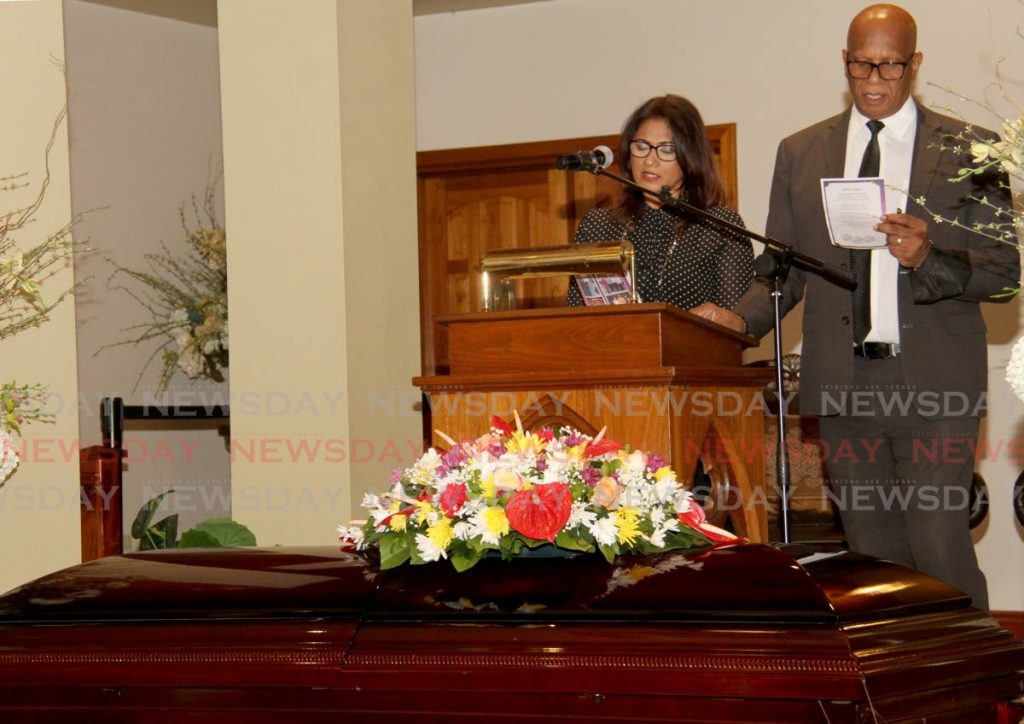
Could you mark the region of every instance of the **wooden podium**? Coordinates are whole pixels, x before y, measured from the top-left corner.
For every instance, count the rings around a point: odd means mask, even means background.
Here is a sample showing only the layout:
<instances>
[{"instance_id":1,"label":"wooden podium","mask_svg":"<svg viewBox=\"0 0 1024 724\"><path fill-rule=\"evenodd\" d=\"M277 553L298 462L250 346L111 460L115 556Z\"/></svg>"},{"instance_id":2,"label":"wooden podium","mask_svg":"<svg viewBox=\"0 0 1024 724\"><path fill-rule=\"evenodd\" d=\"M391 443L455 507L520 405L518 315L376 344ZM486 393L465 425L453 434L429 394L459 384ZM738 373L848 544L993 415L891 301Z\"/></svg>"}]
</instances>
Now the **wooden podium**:
<instances>
[{"instance_id":1,"label":"wooden podium","mask_svg":"<svg viewBox=\"0 0 1024 724\"><path fill-rule=\"evenodd\" d=\"M757 342L664 303L599 307L544 309L436 316L435 321L447 331L449 373L413 379L429 398L433 429L459 440L476 437L488 430L491 414L510 421L517 410L527 429L552 424L569 425L591 435L606 427L608 438L663 455L682 481L692 479L698 458L720 486L712 503L719 515L729 514L737 533L755 542L767 541L767 518L763 485L766 457L761 389L772 376L771 369L742 367L741 351Z\"/></svg>"}]
</instances>

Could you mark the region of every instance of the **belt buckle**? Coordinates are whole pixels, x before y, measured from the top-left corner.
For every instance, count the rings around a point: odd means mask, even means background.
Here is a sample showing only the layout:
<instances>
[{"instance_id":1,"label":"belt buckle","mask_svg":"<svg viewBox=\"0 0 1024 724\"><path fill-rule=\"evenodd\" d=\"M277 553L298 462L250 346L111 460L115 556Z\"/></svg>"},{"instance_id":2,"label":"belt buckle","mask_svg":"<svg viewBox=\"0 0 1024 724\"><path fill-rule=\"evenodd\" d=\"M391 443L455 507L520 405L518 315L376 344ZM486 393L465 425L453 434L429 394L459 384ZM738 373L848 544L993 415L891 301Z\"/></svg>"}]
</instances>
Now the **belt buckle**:
<instances>
[{"instance_id":1,"label":"belt buckle","mask_svg":"<svg viewBox=\"0 0 1024 724\"><path fill-rule=\"evenodd\" d=\"M891 359L896 357L900 352L899 344L891 343L866 342L854 346L854 354L863 358L875 360L880 359Z\"/></svg>"}]
</instances>

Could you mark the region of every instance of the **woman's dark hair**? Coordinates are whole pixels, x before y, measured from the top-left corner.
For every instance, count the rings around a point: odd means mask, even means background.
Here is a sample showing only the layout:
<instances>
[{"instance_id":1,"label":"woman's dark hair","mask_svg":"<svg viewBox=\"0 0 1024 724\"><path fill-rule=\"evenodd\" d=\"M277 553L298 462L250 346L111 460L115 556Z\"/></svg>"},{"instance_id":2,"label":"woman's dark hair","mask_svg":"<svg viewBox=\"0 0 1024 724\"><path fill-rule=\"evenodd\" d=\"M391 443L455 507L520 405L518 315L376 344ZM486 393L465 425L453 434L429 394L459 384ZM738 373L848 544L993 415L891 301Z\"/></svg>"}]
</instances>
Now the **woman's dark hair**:
<instances>
[{"instance_id":1,"label":"woman's dark hair","mask_svg":"<svg viewBox=\"0 0 1024 724\"><path fill-rule=\"evenodd\" d=\"M630 170L631 156L629 147L640 125L649 119L660 118L666 121L671 130L676 153L676 160L683 173L682 199L703 210L725 201L724 187L718 172L700 113L690 101L678 95L669 94L663 96L651 98L633 112L623 126L619 141L618 156L623 174L631 180L635 180ZM638 217L645 203L644 195L626 187L616 210L625 219L634 219Z\"/></svg>"}]
</instances>

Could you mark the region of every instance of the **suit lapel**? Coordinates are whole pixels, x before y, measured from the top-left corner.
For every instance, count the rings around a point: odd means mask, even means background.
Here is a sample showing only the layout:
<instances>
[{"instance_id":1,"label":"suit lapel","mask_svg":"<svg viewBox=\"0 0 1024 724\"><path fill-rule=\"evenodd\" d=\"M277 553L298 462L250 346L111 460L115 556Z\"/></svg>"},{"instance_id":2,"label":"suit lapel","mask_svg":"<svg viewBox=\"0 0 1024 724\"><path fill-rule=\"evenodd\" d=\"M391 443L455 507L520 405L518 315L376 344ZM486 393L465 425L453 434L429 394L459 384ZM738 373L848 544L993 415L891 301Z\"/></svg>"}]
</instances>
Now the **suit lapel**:
<instances>
[{"instance_id":1,"label":"suit lapel","mask_svg":"<svg viewBox=\"0 0 1024 724\"><path fill-rule=\"evenodd\" d=\"M918 121L913 154L908 202L908 209L920 198L928 198L938 169L942 154L941 145L943 133L941 124L937 116L917 105Z\"/></svg>"},{"instance_id":2,"label":"suit lapel","mask_svg":"<svg viewBox=\"0 0 1024 724\"><path fill-rule=\"evenodd\" d=\"M825 141L825 178L840 178L844 176L847 135L851 110L847 109L844 113L837 116L832 119Z\"/></svg>"}]
</instances>

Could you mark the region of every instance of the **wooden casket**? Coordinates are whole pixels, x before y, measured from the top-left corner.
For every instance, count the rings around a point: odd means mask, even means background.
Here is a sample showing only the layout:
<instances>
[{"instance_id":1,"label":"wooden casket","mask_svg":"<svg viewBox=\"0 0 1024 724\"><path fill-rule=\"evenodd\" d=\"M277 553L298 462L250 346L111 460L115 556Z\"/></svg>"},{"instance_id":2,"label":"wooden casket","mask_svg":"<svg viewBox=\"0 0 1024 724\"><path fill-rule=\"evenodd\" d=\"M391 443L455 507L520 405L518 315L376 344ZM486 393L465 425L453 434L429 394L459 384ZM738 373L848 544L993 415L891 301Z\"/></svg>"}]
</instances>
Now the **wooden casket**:
<instances>
[{"instance_id":1,"label":"wooden casket","mask_svg":"<svg viewBox=\"0 0 1024 724\"><path fill-rule=\"evenodd\" d=\"M487 560L459 575L445 562L383 572L367 557L330 548L171 550L108 557L51 574L0 597L0 722L319 722L404 720L419 722L666 721L689 722L1009 722L1010 701L1022 693L1024 646L955 589L911 570L822 544L778 546L742 544L689 555L624 558L612 566L596 555Z\"/></svg>"}]
</instances>

